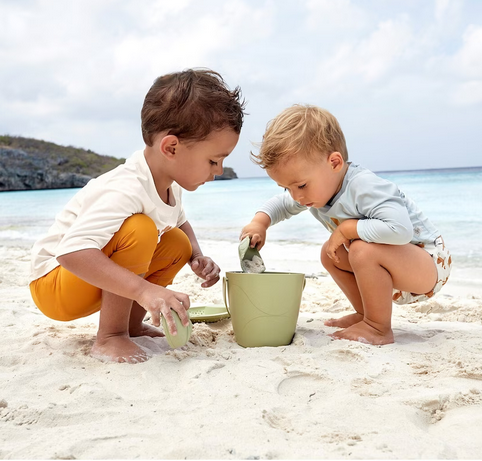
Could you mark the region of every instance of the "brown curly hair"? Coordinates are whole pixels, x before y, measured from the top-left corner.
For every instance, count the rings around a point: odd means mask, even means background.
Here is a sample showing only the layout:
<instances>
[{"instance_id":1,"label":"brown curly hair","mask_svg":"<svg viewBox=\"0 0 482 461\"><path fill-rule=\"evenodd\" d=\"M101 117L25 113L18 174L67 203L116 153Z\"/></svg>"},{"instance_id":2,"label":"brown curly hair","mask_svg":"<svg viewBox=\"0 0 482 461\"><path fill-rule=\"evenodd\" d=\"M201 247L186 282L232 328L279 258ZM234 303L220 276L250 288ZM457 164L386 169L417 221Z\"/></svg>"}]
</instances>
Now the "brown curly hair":
<instances>
[{"instance_id":1,"label":"brown curly hair","mask_svg":"<svg viewBox=\"0 0 482 461\"><path fill-rule=\"evenodd\" d=\"M229 127L239 134L243 123L245 101L241 99L241 90L237 86L233 91L229 90L220 74L208 69L189 69L181 72L172 73L157 78L146 95L141 112L141 126L143 138L147 146L152 146L156 134L165 131L185 141L200 141L206 138L212 131Z\"/></svg>"}]
</instances>

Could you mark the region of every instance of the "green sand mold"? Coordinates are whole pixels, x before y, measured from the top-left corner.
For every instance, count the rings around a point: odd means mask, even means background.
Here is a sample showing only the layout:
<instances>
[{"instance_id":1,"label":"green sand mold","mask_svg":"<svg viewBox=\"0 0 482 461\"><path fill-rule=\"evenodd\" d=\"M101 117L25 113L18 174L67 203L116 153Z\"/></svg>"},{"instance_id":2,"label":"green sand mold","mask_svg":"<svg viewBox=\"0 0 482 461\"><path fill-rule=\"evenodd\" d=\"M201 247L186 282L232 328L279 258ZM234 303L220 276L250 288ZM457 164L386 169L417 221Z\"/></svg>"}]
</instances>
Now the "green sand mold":
<instances>
[{"instance_id":1,"label":"green sand mold","mask_svg":"<svg viewBox=\"0 0 482 461\"><path fill-rule=\"evenodd\" d=\"M192 331L192 324L190 320L188 326L186 327L182 324L181 320L178 315L175 311L171 309L171 313L175 323L177 331L177 335L172 335L169 330L167 323L163 315L162 318L162 323L165 336L171 348L178 348L186 345L190 338Z\"/></svg>"}]
</instances>

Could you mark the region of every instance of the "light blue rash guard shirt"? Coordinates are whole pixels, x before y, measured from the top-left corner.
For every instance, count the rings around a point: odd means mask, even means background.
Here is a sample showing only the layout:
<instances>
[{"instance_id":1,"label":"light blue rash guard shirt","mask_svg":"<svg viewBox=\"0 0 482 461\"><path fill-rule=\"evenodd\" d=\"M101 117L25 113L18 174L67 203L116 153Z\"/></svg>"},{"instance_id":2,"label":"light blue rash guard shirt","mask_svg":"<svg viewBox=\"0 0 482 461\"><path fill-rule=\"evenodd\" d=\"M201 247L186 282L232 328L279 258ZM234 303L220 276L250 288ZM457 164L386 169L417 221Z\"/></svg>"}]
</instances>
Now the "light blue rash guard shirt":
<instances>
[{"instance_id":1,"label":"light blue rash guard shirt","mask_svg":"<svg viewBox=\"0 0 482 461\"><path fill-rule=\"evenodd\" d=\"M413 201L409 198L393 183L378 176L369 170L350 162L340 190L330 202L321 208L309 208L294 201L288 192L275 196L266 202L258 211L264 212L270 217L272 225L296 215L305 210L309 209L310 213L331 233L346 219L358 219L357 230L359 237L368 242L396 245L426 243L432 243L440 234L436 227L426 218Z\"/></svg>"}]
</instances>

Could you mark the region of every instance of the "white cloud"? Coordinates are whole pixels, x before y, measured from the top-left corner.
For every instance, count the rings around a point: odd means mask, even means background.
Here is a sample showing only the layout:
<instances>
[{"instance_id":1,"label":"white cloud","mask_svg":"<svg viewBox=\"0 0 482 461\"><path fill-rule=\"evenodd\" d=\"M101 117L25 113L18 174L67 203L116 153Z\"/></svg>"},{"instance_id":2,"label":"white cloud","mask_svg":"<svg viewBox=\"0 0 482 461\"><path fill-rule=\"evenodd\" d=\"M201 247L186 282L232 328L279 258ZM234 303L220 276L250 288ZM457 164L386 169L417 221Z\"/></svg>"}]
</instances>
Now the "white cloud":
<instances>
[{"instance_id":1,"label":"white cloud","mask_svg":"<svg viewBox=\"0 0 482 461\"><path fill-rule=\"evenodd\" d=\"M463 78L474 79L482 79L482 26L470 24L467 28L463 36L463 45L462 47L453 58L453 66L455 71L460 73Z\"/></svg>"},{"instance_id":2,"label":"white cloud","mask_svg":"<svg viewBox=\"0 0 482 461\"><path fill-rule=\"evenodd\" d=\"M460 47L454 50L451 54L447 53L433 57L428 60L427 68L432 76L434 80L442 81L446 87L446 92L449 96L449 102L455 105L479 105L482 101L482 26L469 24L465 29L462 35Z\"/></svg>"},{"instance_id":3,"label":"white cloud","mask_svg":"<svg viewBox=\"0 0 482 461\"><path fill-rule=\"evenodd\" d=\"M452 98L455 104L466 105L473 105L482 104L482 80L474 80L465 82L457 86L453 93Z\"/></svg>"},{"instance_id":4,"label":"white cloud","mask_svg":"<svg viewBox=\"0 0 482 461\"><path fill-rule=\"evenodd\" d=\"M249 162L250 141L260 140L267 121L288 105L298 102L318 104L331 110L347 122L348 138L371 142L367 135L394 140L410 127L414 142L421 136L436 139L442 150L450 143L438 141L445 126L460 127L459 135L470 140L467 117L481 125L482 38L481 3L457 0L433 0L429 2L369 0L362 2L351 0L289 0L282 2L271 0L142 0L69 0L68 5L60 0L25 0L20 2L1 0L0 5L0 63L0 132L30 136L85 147L101 153L125 156L140 146L139 113L145 93L158 75L191 67L211 67L223 75L230 86L240 85L248 102L246 122L239 145L227 163L243 175L260 174L260 170ZM404 151L401 160L411 161Z\"/></svg>"},{"instance_id":5,"label":"white cloud","mask_svg":"<svg viewBox=\"0 0 482 461\"><path fill-rule=\"evenodd\" d=\"M413 36L408 18L404 17L396 21L391 20L380 23L377 28L368 39L363 41L354 51L356 60L354 72L364 77L365 81L370 82L374 82L386 76L399 62L410 58L412 54Z\"/></svg>"},{"instance_id":6,"label":"white cloud","mask_svg":"<svg viewBox=\"0 0 482 461\"><path fill-rule=\"evenodd\" d=\"M435 0L434 12L435 18L438 23L445 23L448 25L457 21L463 8L463 0Z\"/></svg>"},{"instance_id":7,"label":"white cloud","mask_svg":"<svg viewBox=\"0 0 482 461\"><path fill-rule=\"evenodd\" d=\"M350 96L364 87L372 87L379 84L381 80L390 77L396 70L404 67L414 54L414 36L408 18L402 17L398 19L380 22L372 32L365 38L344 43L335 49L333 55L319 63L313 87L320 89L325 93Z\"/></svg>"},{"instance_id":8,"label":"white cloud","mask_svg":"<svg viewBox=\"0 0 482 461\"><path fill-rule=\"evenodd\" d=\"M72 133L76 138L67 142L85 146L89 141L85 138L79 139L78 124L90 127L80 132L93 132L89 121L131 122L133 114L138 115L145 94L154 79L161 74L190 67L215 67L217 54L235 55L233 44L245 45L261 39L270 33L272 9L271 2L251 5L239 0L219 3L215 1L197 2L186 0L146 0L141 3L133 0L107 0L100 2L94 0L70 1L67 9L63 2L47 1L30 2L28 9L23 3L0 3L0 17L6 18L5 26L0 29L0 61L8 64L8 68L0 69L0 102L4 116L0 116L0 124L13 126L15 119L24 126L9 131L47 138L58 125L58 118L62 118L62 129L51 140L64 143ZM99 126L97 138L106 133L105 128ZM131 130L138 136L138 122ZM37 123L36 118L42 118L42 123Z\"/></svg>"},{"instance_id":9,"label":"white cloud","mask_svg":"<svg viewBox=\"0 0 482 461\"><path fill-rule=\"evenodd\" d=\"M332 33L334 29L355 30L362 28L367 25L367 15L363 9L349 0L306 0L306 7L308 11L307 20L307 24L309 28L314 30L327 29Z\"/></svg>"},{"instance_id":10,"label":"white cloud","mask_svg":"<svg viewBox=\"0 0 482 461\"><path fill-rule=\"evenodd\" d=\"M455 104L466 105L477 105L482 103L482 26L469 25L463 36L463 44L461 48L450 60L451 67L453 72L460 75L463 81L457 84L452 94L452 100Z\"/></svg>"}]
</instances>

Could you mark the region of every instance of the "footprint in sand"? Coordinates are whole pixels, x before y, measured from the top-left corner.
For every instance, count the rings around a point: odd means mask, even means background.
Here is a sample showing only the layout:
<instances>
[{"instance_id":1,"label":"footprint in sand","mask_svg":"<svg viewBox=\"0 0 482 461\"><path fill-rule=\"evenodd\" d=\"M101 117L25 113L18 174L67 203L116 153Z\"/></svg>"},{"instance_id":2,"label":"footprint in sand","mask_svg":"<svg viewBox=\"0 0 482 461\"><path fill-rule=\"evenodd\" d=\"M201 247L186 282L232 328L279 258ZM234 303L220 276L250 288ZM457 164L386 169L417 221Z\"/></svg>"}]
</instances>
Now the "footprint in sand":
<instances>
[{"instance_id":1,"label":"footprint in sand","mask_svg":"<svg viewBox=\"0 0 482 461\"><path fill-rule=\"evenodd\" d=\"M296 431L293 425L293 418L283 409L276 408L271 411L263 410L262 417L267 424L274 429L278 429L288 433L294 432L301 435L299 431Z\"/></svg>"},{"instance_id":2,"label":"footprint in sand","mask_svg":"<svg viewBox=\"0 0 482 461\"><path fill-rule=\"evenodd\" d=\"M442 439L446 445L452 450L451 456L446 459L480 459L481 452L480 447L482 420L482 413L480 405L475 405L470 407L458 407L447 411L443 420L437 422L437 424L433 424L428 427L428 433L435 439Z\"/></svg>"},{"instance_id":3,"label":"footprint in sand","mask_svg":"<svg viewBox=\"0 0 482 461\"><path fill-rule=\"evenodd\" d=\"M24 364L26 361L26 357L22 355L18 354L14 354L10 355L4 355L0 356L0 368L3 368L10 369L15 366Z\"/></svg>"},{"instance_id":4,"label":"footprint in sand","mask_svg":"<svg viewBox=\"0 0 482 461\"><path fill-rule=\"evenodd\" d=\"M389 392L389 387L386 386L372 379L365 377L361 378L356 378L351 381L351 389L360 396L377 398Z\"/></svg>"},{"instance_id":5,"label":"footprint in sand","mask_svg":"<svg viewBox=\"0 0 482 461\"><path fill-rule=\"evenodd\" d=\"M294 376L283 379L278 385L277 391L280 395L299 398L304 398L308 401L323 389L328 387L330 383L329 380L312 374L301 374Z\"/></svg>"},{"instance_id":6,"label":"footprint in sand","mask_svg":"<svg viewBox=\"0 0 482 461\"><path fill-rule=\"evenodd\" d=\"M360 353L354 350L344 347L337 349L332 349L325 352L325 356L326 355L337 360L349 362L366 362L366 358ZM356 346L358 347L358 343Z\"/></svg>"},{"instance_id":7,"label":"footprint in sand","mask_svg":"<svg viewBox=\"0 0 482 461\"><path fill-rule=\"evenodd\" d=\"M456 377L460 377L477 380L482 380L482 366L474 358L473 362L469 362L468 364L466 360L449 360L451 375Z\"/></svg>"},{"instance_id":8,"label":"footprint in sand","mask_svg":"<svg viewBox=\"0 0 482 461\"><path fill-rule=\"evenodd\" d=\"M321 326L319 322L315 322L311 323L308 323L309 327L305 326L298 326L296 332L295 336L293 340L293 344L304 346L309 346L313 347L318 348L326 346L332 342L332 339L325 334L321 329Z\"/></svg>"},{"instance_id":9,"label":"footprint in sand","mask_svg":"<svg viewBox=\"0 0 482 461\"><path fill-rule=\"evenodd\" d=\"M9 423L18 426L29 425L36 424L41 416L41 412L35 409L30 409L27 405L23 405L17 408L12 408L5 404L0 410L0 421L3 423Z\"/></svg>"},{"instance_id":10,"label":"footprint in sand","mask_svg":"<svg viewBox=\"0 0 482 461\"><path fill-rule=\"evenodd\" d=\"M114 450L118 450L122 454L124 459L133 459L139 456L139 447L151 447L160 442L158 436L149 434L143 435L132 435L124 431L114 434L112 430L104 429L105 432L113 435L107 435L100 437L89 436L89 434L79 434L76 440L73 440L71 446L63 450L70 455L68 458L62 458L57 455L57 459L108 459ZM154 458L153 453L148 451L149 455L146 458ZM171 442L165 442L165 446L170 446ZM176 456L171 459L177 459Z\"/></svg>"},{"instance_id":11,"label":"footprint in sand","mask_svg":"<svg viewBox=\"0 0 482 461\"><path fill-rule=\"evenodd\" d=\"M405 403L422 411L421 417L422 417L425 423L435 424L444 419L449 412L462 407L475 407L480 413L480 406L482 403L482 392L479 390L474 388L469 391L453 393L437 394L432 396L420 397L421 398L406 401Z\"/></svg>"}]
</instances>

